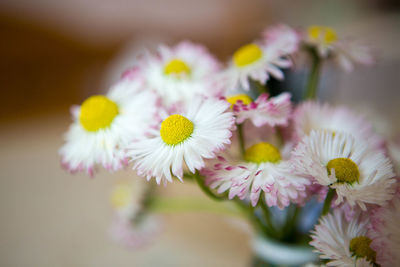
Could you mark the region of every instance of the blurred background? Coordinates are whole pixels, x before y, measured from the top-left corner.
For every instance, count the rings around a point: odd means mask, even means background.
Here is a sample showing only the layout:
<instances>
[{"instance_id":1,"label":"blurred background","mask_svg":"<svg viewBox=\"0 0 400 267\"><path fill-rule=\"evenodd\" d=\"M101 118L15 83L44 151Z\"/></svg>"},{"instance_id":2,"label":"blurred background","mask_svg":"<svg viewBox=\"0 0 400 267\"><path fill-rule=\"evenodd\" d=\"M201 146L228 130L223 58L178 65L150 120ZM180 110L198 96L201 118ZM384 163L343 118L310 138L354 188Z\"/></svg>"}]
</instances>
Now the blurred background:
<instances>
[{"instance_id":1,"label":"blurred background","mask_svg":"<svg viewBox=\"0 0 400 267\"><path fill-rule=\"evenodd\" d=\"M326 25L336 28L339 34L354 36L373 47L378 59L377 65L370 68L357 67L353 74L347 75L328 65L322 80L325 100L348 105L377 117L384 116L388 121L385 125L394 132L400 130L400 48L400 0L340 0L324 1L316 0L278 1L256 0L243 1L237 0L113 0L71 0L65 1L43 0L0 0L0 85L2 96L0 100L0 266L160 266L219 266L247 266L250 260L249 234L219 216L207 214L183 214L167 216L163 232L157 241L147 248L137 251L129 251L109 241L107 231L112 218L109 197L112 184L119 178L134 174L125 172L112 175L102 172L92 180L82 174L69 175L60 168L57 151L63 142L62 136L70 124L69 105L80 103L91 94L104 91L119 78L121 71L129 66L136 47L150 46L159 41L171 43L184 39L203 43L223 61L238 47L256 38L265 26L282 22L294 27L307 26L311 24ZM174 183L165 188L166 194L192 194L202 196L198 189L187 184Z\"/></svg>"}]
</instances>

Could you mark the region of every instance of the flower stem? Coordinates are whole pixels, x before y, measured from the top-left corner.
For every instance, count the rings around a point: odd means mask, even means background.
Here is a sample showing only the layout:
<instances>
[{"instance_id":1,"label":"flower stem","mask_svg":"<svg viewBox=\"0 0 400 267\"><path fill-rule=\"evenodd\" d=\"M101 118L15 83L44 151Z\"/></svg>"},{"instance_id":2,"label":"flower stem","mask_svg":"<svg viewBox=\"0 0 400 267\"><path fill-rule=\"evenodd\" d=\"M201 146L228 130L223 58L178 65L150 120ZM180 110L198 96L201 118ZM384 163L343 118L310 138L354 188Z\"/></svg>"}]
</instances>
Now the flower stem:
<instances>
[{"instance_id":1,"label":"flower stem","mask_svg":"<svg viewBox=\"0 0 400 267\"><path fill-rule=\"evenodd\" d=\"M332 200L335 193L335 190L331 188L329 188L329 190L325 199L325 200L322 211L321 216L327 215L330 209Z\"/></svg>"},{"instance_id":2,"label":"flower stem","mask_svg":"<svg viewBox=\"0 0 400 267\"><path fill-rule=\"evenodd\" d=\"M228 199L224 196L219 196L215 194L211 190L204 182L204 178L196 171L193 175L194 178L202 191L208 196L212 199L218 201L223 201Z\"/></svg>"},{"instance_id":3,"label":"flower stem","mask_svg":"<svg viewBox=\"0 0 400 267\"><path fill-rule=\"evenodd\" d=\"M312 64L310 74L307 85L306 90L304 97L306 99L315 99L317 95L318 85L321 68L322 64L322 60L321 59L315 50L311 50L312 58Z\"/></svg>"},{"instance_id":4,"label":"flower stem","mask_svg":"<svg viewBox=\"0 0 400 267\"><path fill-rule=\"evenodd\" d=\"M245 144L244 139L243 128L242 124L237 124L238 137L239 141L239 146L241 155L244 156L245 150Z\"/></svg>"}]
</instances>

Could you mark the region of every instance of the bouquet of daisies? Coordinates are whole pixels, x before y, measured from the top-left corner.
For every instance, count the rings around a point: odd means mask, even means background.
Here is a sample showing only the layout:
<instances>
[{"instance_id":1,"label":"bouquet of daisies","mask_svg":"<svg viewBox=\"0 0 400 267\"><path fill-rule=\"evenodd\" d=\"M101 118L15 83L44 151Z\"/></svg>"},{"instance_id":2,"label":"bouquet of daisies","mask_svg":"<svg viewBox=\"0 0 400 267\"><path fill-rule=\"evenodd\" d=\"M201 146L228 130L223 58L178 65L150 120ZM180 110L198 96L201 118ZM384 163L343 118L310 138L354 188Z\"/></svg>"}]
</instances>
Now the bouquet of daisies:
<instances>
[{"instance_id":1,"label":"bouquet of daisies","mask_svg":"<svg viewBox=\"0 0 400 267\"><path fill-rule=\"evenodd\" d=\"M304 244L311 247L319 258L314 264L332 266L400 266L400 231L397 223L400 219L400 191L394 168L399 165L400 146L395 141L386 139L376 133L371 123L364 117L343 106L333 106L316 100L319 78L324 63L332 61L345 71L350 73L356 65L371 65L373 61L370 50L355 41L340 37L331 27L313 26L305 30L291 28L285 25L278 25L266 29L258 39L239 48L224 66L205 47L189 42L183 42L171 47L161 44L157 51L144 51L105 95L91 96L80 105L72 108L73 122L65 137L65 143L60 150L63 167L72 172L83 171L93 176L100 166L112 172L129 167L148 181L134 177L119 182L113 190L111 201L117 213L111 231L113 237L127 246L136 247L148 242L160 229L155 212L175 205L179 209L190 209L190 202L160 200L156 194L157 184L181 181L195 182L206 195L219 203L213 210L225 214L238 214L249 221L258 235L285 244ZM299 68L309 62L309 76L305 85L299 84L290 91L276 90L273 85L281 83L294 67ZM303 95L294 102L291 98L294 91ZM306 54L308 61L300 60Z\"/></svg>"}]
</instances>

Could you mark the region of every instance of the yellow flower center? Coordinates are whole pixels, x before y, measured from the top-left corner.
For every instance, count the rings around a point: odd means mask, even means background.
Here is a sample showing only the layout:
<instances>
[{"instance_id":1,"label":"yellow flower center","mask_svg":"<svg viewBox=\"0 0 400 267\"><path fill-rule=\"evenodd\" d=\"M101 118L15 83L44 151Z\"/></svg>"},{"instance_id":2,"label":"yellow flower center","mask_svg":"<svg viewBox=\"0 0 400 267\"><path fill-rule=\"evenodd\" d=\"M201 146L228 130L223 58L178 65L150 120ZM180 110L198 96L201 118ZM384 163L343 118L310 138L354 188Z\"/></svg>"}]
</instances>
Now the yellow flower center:
<instances>
[{"instance_id":1,"label":"yellow flower center","mask_svg":"<svg viewBox=\"0 0 400 267\"><path fill-rule=\"evenodd\" d=\"M308 28L308 34L310 39L314 41L319 41L326 45L329 45L337 41L337 35L334 29L329 27L321 26L312 26Z\"/></svg>"},{"instance_id":2,"label":"yellow flower center","mask_svg":"<svg viewBox=\"0 0 400 267\"><path fill-rule=\"evenodd\" d=\"M100 95L90 97L84 101L81 107L79 119L82 126L88 131L97 131L101 129L109 127L114 119L119 113L117 104L111 100L104 96Z\"/></svg>"},{"instance_id":3,"label":"yellow flower center","mask_svg":"<svg viewBox=\"0 0 400 267\"><path fill-rule=\"evenodd\" d=\"M359 181L360 173L357 164L352 161L351 159L347 158L336 158L331 160L330 160L327 165L327 170L329 175L331 174L331 170L334 169L335 171L335 175L338 181L339 182L343 183L345 182L351 184Z\"/></svg>"},{"instance_id":4,"label":"yellow flower center","mask_svg":"<svg viewBox=\"0 0 400 267\"><path fill-rule=\"evenodd\" d=\"M193 132L194 128L194 124L190 120L185 117L181 115L176 114L170 116L163 121L161 125L160 134L162 139L166 144L171 145L176 145L182 142L191 136Z\"/></svg>"},{"instance_id":5,"label":"yellow flower center","mask_svg":"<svg viewBox=\"0 0 400 267\"><path fill-rule=\"evenodd\" d=\"M226 101L227 100L231 105L231 109L235 103L236 104L239 100L241 100L243 104L247 105L251 103L252 101L252 100L248 95L244 94L237 94L239 95L230 96L232 97L227 97Z\"/></svg>"},{"instance_id":6,"label":"yellow flower center","mask_svg":"<svg viewBox=\"0 0 400 267\"><path fill-rule=\"evenodd\" d=\"M351 239L349 248L350 250L356 257L365 258L369 261L373 263L375 263L376 259L376 252L372 249L371 249L370 245L372 241L371 239L365 236L360 236L352 239Z\"/></svg>"},{"instance_id":7,"label":"yellow flower center","mask_svg":"<svg viewBox=\"0 0 400 267\"><path fill-rule=\"evenodd\" d=\"M255 62L261 58L263 54L263 53L259 46L255 44L248 44L241 47L235 52L233 56L233 60L236 66L239 67L243 67L251 64Z\"/></svg>"},{"instance_id":8,"label":"yellow flower center","mask_svg":"<svg viewBox=\"0 0 400 267\"><path fill-rule=\"evenodd\" d=\"M168 75L173 75L179 77L187 75L190 75L191 71L190 67L183 61L179 59L173 59L166 64L164 68L164 73Z\"/></svg>"},{"instance_id":9,"label":"yellow flower center","mask_svg":"<svg viewBox=\"0 0 400 267\"><path fill-rule=\"evenodd\" d=\"M280 161L281 160L281 156L279 151L276 147L269 143L265 142L261 142L252 146L245 151L244 158L247 161L259 164L260 163L267 162L276 163Z\"/></svg>"},{"instance_id":10,"label":"yellow flower center","mask_svg":"<svg viewBox=\"0 0 400 267\"><path fill-rule=\"evenodd\" d=\"M113 190L111 196L111 203L114 208L121 208L125 207L131 203L132 201L132 191L130 186L126 185L117 185Z\"/></svg>"}]
</instances>

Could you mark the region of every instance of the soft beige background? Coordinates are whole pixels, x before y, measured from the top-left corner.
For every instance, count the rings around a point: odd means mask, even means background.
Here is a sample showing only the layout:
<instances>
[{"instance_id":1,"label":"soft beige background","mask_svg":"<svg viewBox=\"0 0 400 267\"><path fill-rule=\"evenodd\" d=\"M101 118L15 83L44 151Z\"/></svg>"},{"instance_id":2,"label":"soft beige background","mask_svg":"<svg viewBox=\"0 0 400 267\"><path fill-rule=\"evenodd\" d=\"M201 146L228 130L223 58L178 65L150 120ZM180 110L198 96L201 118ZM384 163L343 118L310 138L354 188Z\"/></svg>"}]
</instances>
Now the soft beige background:
<instances>
[{"instance_id":1,"label":"soft beige background","mask_svg":"<svg viewBox=\"0 0 400 267\"><path fill-rule=\"evenodd\" d=\"M80 174L71 176L60 168L57 152L62 143L62 135L70 123L68 106L80 102L88 95L106 89L118 76L133 48L147 40L174 40L187 38L204 43L223 60L238 46L253 39L266 24L284 21L294 26L313 24L326 24L336 27L339 32L354 34L374 46L379 60L377 67L357 69L353 75L345 75L330 66L326 67L323 95L332 102L343 103L374 115L379 113L389 119L387 126L399 130L400 71L400 15L396 1L342 1L284 1L196 0L144 1L134 0L102 1L2 0L0 4L0 36L0 83L2 95L0 104L0 266L239 266L247 266L250 260L249 234L223 218L209 214L176 214L165 217L164 231L156 242L145 250L128 251L110 242L106 234L112 217L108 201L111 186L119 177L132 176L132 172L121 172L113 175L102 172L93 179ZM197 188L176 182L164 189L167 194L186 194L201 195Z\"/></svg>"}]
</instances>

